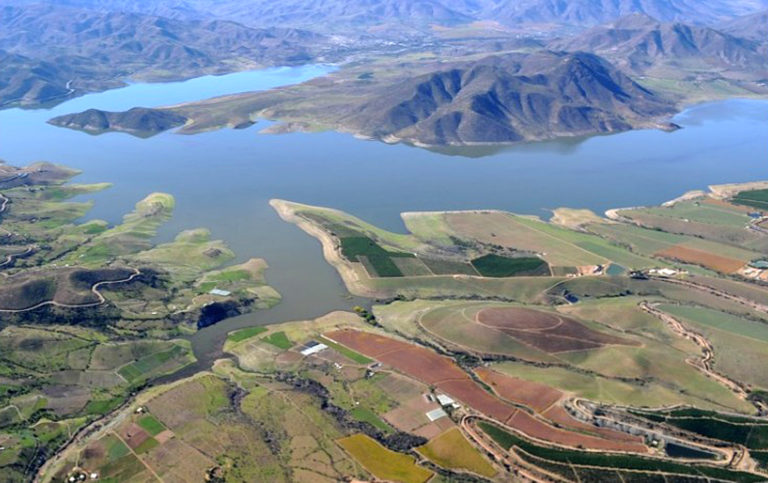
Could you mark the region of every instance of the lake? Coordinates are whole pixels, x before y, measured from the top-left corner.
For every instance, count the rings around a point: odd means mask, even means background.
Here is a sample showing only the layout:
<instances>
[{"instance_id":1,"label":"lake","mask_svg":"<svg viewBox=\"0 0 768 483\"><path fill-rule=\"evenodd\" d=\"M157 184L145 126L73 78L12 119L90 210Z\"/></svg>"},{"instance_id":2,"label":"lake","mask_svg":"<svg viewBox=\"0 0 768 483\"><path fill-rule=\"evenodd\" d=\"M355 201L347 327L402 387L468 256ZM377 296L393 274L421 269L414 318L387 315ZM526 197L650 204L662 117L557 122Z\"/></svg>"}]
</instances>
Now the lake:
<instances>
[{"instance_id":1,"label":"lake","mask_svg":"<svg viewBox=\"0 0 768 483\"><path fill-rule=\"evenodd\" d=\"M611 135L518 145L501 149L452 149L436 152L404 145L389 145L337 133L262 135L257 132L269 124L264 121L247 130L223 130L191 136L166 133L144 140L120 132L95 136L46 124L51 117L93 108L116 110L172 104L231 93L297 83L333 70L332 66L315 65L247 72L174 83L131 85L125 88L76 98L50 109L0 111L0 158L18 166L42 159L84 170L76 182L113 182L114 187L86 198L96 201L90 216L116 223L143 197L158 190L176 196L176 210L172 219L161 231L159 238L167 241L183 228L208 227L216 238L225 239L241 259L263 257L271 264L266 278L285 298L277 308L228 320L200 331L191 338L203 366L217 355L226 332L244 326L310 318L360 303L348 295L335 271L323 260L320 244L294 226L281 221L268 204L270 198L279 198L342 209L380 226L397 231L405 230L398 213L417 210L500 209L546 217L551 209L562 206L591 209L600 213L609 208L656 204L711 184L767 179L768 101L734 100L696 105L673 119L684 128L674 132L646 130Z\"/></svg>"}]
</instances>

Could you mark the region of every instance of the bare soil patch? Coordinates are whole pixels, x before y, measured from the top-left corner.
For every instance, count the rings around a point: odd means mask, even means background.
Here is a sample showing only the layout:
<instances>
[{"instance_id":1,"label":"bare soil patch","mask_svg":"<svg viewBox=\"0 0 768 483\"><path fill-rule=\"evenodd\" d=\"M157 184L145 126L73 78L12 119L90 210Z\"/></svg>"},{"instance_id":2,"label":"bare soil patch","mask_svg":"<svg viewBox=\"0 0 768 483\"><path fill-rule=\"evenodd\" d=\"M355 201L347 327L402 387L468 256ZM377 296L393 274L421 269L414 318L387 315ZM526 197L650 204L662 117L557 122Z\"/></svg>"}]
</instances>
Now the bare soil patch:
<instances>
[{"instance_id":1,"label":"bare soil patch","mask_svg":"<svg viewBox=\"0 0 768 483\"><path fill-rule=\"evenodd\" d=\"M529 407L538 412L543 411L565 396L561 391L542 384L504 375L490 369L484 367L480 367L475 371L477 375L497 393L501 397L506 400Z\"/></svg>"},{"instance_id":2,"label":"bare soil patch","mask_svg":"<svg viewBox=\"0 0 768 483\"><path fill-rule=\"evenodd\" d=\"M347 329L336 331L326 334L328 338L375 359L425 383L432 385L437 392L444 392L472 409L509 426L529 436L558 444L575 447L580 445L586 448L600 450L646 452L646 448L642 444L624 441L614 441L556 428L530 415L487 391L473 380L450 359L425 348L376 334Z\"/></svg>"},{"instance_id":3,"label":"bare soil patch","mask_svg":"<svg viewBox=\"0 0 768 483\"><path fill-rule=\"evenodd\" d=\"M704 251L687 247L682 245L676 245L655 253L656 256L667 258L705 267L719 272L728 274L735 273L745 265L745 261L727 257Z\"/></svg>"},{"instance_id":4,"label":"bare soil patch","mask_svg":"<svg viewBox=\"0 0 768 483\"><path fill-rule=\"evenodd\" d=\"M500 331L540 350L550 353L595 349L611 344L622 345L636 345L633 342L614 336L595 331L575 320L562 315L518 307L486 308L476 314L477 323Z\"/></svg>"},{"instance_id":5,"label":"bare soil patch","mask_svg":"<svg viewBox=\"0 0 768 483\"><path fill-rule=\"evenodd\" d=\"M507 423L511 427L516 429L534 438L566 446L575 447L581 446L585 448L613 451L647 452L645 446L640 443L636 443L621 441L612 441L596 437L556 428L537 419L523 411L517 411Z\"/></svg>"}]
</instances>

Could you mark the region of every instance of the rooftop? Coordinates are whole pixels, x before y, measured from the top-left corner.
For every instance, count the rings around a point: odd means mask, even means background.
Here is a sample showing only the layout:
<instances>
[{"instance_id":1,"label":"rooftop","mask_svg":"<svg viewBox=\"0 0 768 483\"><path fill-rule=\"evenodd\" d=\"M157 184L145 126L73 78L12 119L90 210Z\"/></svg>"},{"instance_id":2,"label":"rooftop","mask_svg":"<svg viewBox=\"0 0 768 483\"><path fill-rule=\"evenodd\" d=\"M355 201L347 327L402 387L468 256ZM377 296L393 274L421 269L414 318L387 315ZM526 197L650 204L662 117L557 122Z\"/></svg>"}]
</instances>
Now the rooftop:
<instances>
[{"instance_id":1,"label":"rooftop","mask_svg":"<svg viewBox=\"0 0 768 483\"><path fill-rule=\"evenodd\" d=\"M443 417L444 417L448 416L442 408L438 408L427 412L426 415L430 422L432 422Z\"/></svg>"}]
</instances>

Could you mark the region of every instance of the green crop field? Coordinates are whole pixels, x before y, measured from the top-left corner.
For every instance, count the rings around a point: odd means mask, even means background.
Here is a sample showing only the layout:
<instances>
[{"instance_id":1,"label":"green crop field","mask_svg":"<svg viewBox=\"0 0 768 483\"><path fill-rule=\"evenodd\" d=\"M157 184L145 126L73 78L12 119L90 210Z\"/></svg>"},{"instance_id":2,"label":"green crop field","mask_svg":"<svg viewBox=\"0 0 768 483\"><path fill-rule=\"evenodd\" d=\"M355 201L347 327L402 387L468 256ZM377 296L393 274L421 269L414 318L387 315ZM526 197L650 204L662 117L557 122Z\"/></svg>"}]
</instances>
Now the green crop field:
<instances>
[{"instance_id":1,"label":"green crop field","mask_svg":"<svg viewBox=\"0 0 768 483\"><path fill-rule=\"evenodd\" d=\"M264 327L247 327L249 328L240 329L232 332L227 336L227 340L233 343L237 343L250 338L262 334L268 330Z\"/></svg>"},{"instance_id":2,"label":"green crop field","mask_svg":"<svg viewBox=\"0 0 768 483\"><path fill-rule=\"evenodd\" d=\"M403 273L393 261L392 258L404 257L405 258L413 258L414 254L402 252L391 252L386 250L369 237L361 236L345 237L340 239L342 256L351 261L359 261L364 264L371 275L381 277L402 277Z\"/></svg>"},{"instance_id":3,"label":"green crop field","mask_svg":"<svg viewBox=\"0 0 768 483\"><path fill-rule=\"evenodd\" d=\"M537 457L552 461L581 465L607 468L626 469L645 471L654 471L693 475L704 475L729 481L757 482L764 481L764 477L751 473L732 471L722 468L688 464L683 464L662 460L656 460L626 455L616 455L584 452L572 450L550 448L536 445L525 440L492 424L484 422L479 422L479 427L501 446L508 449L514 446L527 453Z\"/></svg>"},{"instance_id":4,"label":"green crop field","mask_svg":"<svg viewBox=\"0 0 768 483\"><path fill-rule=\"evenodd\" d=\"M174 345L171 349L151 354L140 359L119 369L118 373L131 383L145 379L156 374L157 370L168 363L173 361L176 368L180 368L190 362L190 353L188 348L182 345Z\"/></svg>"},{"instance_id":5,"label":"green crop field","mask_svg":"<svg viewBox=\"0 0 768 483\"><path fill-rule=\"evenodd\" d=\"M111 411L117 407L122 403L122 398L111 398L113 399L99 400L92 400L86 405L85 412L89 414L103 415Z\"/></svg>"},{"instance_id":6,"label":"green crop field","mask_svg":"<svg viewBox=\"0 0 768 483\"><path fill-rule=\"evenodd\" d=\"M732 200L734 203L753 207L761 209L768 209L768 189L744 191L737 194Z\"/></svg>"},{"instance_id":7,"label":"green crop field","mask_svg":"<svg viewBox=\"0 0 768 483\"><path fill-rule=\"evenodd\" d=\"M704 411L692 408L665 412L655 412L633 411L633 413L657 422L663 422L711 438L742 445L751 449L768 450L768 423L761 423L753 419L721 414L711 411Z\"/></svg>"},{"instance_id":8,"label":"green crop field","mask_svg":"<svg viewBox=\"0 0 768 483\"><path fill-rule=\"evenodd\" d=\"M763 323L752 321L722 312L700 307L696 307L677 305L662 305L661 309L673 315L708 326L714 329L730 332L745 337L768 343L768 325Z\"/></svg>"},{"instance_id":9,"label":"green crop field","mask_svg":"<svg viewBox=\"0 0 768 483\"><path fill-rule=\"evenodd\" d=\"M473 266L482 276L491 277L509 277L523 275L550 275L549 269L547 263L539 258L533 257L510 258L493 254L489 254L475 259L471 262Z\"/></svg>"},{"instance_id":10,"label":"green crop field","mask_svg":"<svg viewBox=\"0 0 768 483\"><path fill-rule=\"evenodd\" d=\"M403 273L390 256L386 255L371 254L367 256L361 255L357 257L358 261L362 263L371 277L404 277Z\"/></svg>"},{"instance_id":11,"label":"green crop field","mask_svg":"<svg viewBox=\"0 0 768 483\"><path fill-rule=\"evenodd\" d=\"M152 437L164 431L165 427L152 415L146 415L139 419L137 423L140 427L147 431Z\"/></svg>"},{"instance_id":12,"label":"green crop field","mask_svg":"<svg viewBox=\"0 0 768 483\"><path fill-rule=\"evenodd\" d=\"M366 422L378 429L386 433L389 433L393 431L392 427L385 422L375 413L369 409L360 407L356 407L351 410L350 413L354 418L360 421Z\"/></svg>"},{"instance_id":13,"label":"green crop field","mask_svg":"<svg viewBox=\"0 0 768 483\"><path fill-rule=\"evenodd\" d=\"M284 332L280 331L271 334L261 339L262 340L281 349L290 349L293 345Z\"/></svg>"}]
</instances>

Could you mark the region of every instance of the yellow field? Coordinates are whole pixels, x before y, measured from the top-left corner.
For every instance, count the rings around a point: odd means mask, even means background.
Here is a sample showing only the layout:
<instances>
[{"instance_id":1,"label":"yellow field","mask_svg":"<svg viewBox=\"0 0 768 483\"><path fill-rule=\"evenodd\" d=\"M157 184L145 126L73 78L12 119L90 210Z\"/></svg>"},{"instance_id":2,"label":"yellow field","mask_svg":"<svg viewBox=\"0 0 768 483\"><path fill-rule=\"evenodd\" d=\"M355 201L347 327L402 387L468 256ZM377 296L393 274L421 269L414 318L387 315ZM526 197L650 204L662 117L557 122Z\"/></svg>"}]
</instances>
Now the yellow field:
<instances>
[{"instance_id":1,"label":"yellow field","mask_svg":"<svg viewBox=\"0 0 768 483\"><path fill-rule=\"evenodd\" d=\"M418 452L428 459L440 466L448 468L465 470L491 478L495 476L497 472L485 458L467 441L458 428L454 427L444 432L425 445L417 448Z\"/></svg>"},{"instance_id":2,"label":"yellow field","mask_svg":"<svg viewBox=\"0 0 768 483\"><path fill-rule=\"evenodd\" d=\"M357 434L338 440L339 444L377 478L405 483L423 483L433 476L432 472L416 465L414 459L406 455L394 452L382 446L378 442L363 434Z\"/></svg>"}]
</instances>

